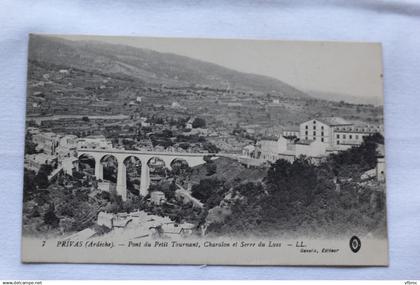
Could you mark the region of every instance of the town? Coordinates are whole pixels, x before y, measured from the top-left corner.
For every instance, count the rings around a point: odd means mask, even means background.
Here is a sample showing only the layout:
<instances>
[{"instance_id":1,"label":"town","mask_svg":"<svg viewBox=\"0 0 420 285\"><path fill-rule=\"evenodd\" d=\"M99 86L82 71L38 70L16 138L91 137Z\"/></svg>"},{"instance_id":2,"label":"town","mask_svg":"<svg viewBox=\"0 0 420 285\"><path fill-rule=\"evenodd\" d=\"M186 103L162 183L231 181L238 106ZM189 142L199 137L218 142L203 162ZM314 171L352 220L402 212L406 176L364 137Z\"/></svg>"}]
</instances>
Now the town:
<instances>
[{"instance_id":1,"label":"town","mask_svg":"<svg viewBox=\"0 0 420 285\"><path fill-rule=\"evenodd\" d=\"M41 131L40 127L27 127L27 153L25 157L25 169L37 175L48 169L47 175L44 179L46 188L64 177L76 178L81 185L87 185L91 194L105 192L120 197L122 201L134 201L140 197L147 197L148 203L160 206L171 202L168 196L174 195L184 203L191 203L199 208L203 208L203 203L194 197L192 190L192 181L188 174L200 165L212 165L211 162L220 158L237 161L246 168L267 168L278 160L285 160L292 162L300 157L309 158L315 166L331 155L361 145L366 137L376 134L383 134L383 126L356 124L337 117L323 117L313 119L300 123L296 129L284 129L278 137L263 137L243 147L241 152L223 153L216 147L210 149L203 147L207 144L193 144L193 147L181 147L176 144L165 147L158 144L153 147L153 131L127 145L124 141L111 139L104 136L90 135L80 138L75 135L67 135ZM197 141L206 142L210 131L200 122L200 117L186 120L180 135L188 138L187 132L191 132L195 135L200 132ZM194 224L184 222L177 230L178 225L169 220L151 223L150 227L157 228L156 233L170 232L182 234L193 232ZM383 146L379 144L375 168L366 171L362 177L385 182L385 166ZM121 224L125 228L127 219L134 220L132 215L120 218L120 214L108 214L102 211L97 213L97 224L112 229ZM172 142L177 142L177 128L165 129L158 125L158 132L172 134L168 139ZM154 130L156 125L143 118L140 127L148 126L149 130ZM171 183L170 194L159 188L168 181ZM84 121L97 120L87 117L82 117ZM133 129L134 134L142 131ZM232 141L237 134L232 133ZM137 222L144 224L144 219Z\"/></svg>"},{"instance_id":2,"label":"town","mask_svg":"<svg viewBox=\"0 0 420 285\"><path fill-rule=\"evenodd\" d=\"M236 235L298 236L339 235L355 231L375 235L385 235L385 167L383 106L315 98L278 80L239 72L202 62L173 55L115 46L109 47L92 43L83 44L62 39L33 36L29 57L24 176L23 234L29 236L53 236L74 240L87 240L96 236L136 243L147 237L155 239L178 237L212 237ZM98 57L111 67L109 71L96 61Z\"/></svg>"},{"instance_id":3,"label":"town","mask_svg":"<svg viewBox=\"0 0 420 285\"><path fill-rule=\"evenodd\" d=\"M44 165L54 170L50 173L49 180L62 173L73 175L73 171L79 170L79 163L88 160L90 156L94 161L94 171L85 171L102 182L103 180L103 167L106 163L106 159L114 155L114 161L118 160L121 165L126 165L129 159L133 158L140 162L142 166L141 170L147 173L141 184L137 184L138 190L143 189L142 195L147 196L150 183L150 166L153 170L161 168L171 169L174 163L193 167L205 163L204 156L210 156L216 158L220 156L229 157L237 160L247 166L260 166L281 159L288 160L292 162L299 156L305 156L316 162L320 161L331 153L336 153L360 145L365 137L377 133L383 134L383 127L381 126L355 124L338 117L322 117L301 123L297 129L285 129L279 137L264 137L253 144L246 145L242 150L242 154L234 153L227 153L219 154L216 146L211 153L205 148L172 146L165 148L159 145L154 148L151 138L154 133L149 133L147 139L142 139L131 144L129 148L125 149L123 144L116 144L103 136L88 136L80 139L75 135L60 135L50 132L42 133L39 128L29 127L27 137L32 140L28 143L35 145L34 154L25 154L25 168L38 172ZM195 134L197 129L204 135L209 131L205 128L194 128L193 124L200 118L186 121L185 129ZM378 160L377 173L378 179L385 180L385 163L382 155ZM117 192L120 187L126 187L126 183L117 180ZM127 200L126 189L121 189L118 194L124 193L122 199ZM125 169L120 175L120 180L125 180L127 174ZM208 136L200 136L197 140L205 141ZM162 131L169 133L174 132L173 128ZM168 138L172 141L177 141L177 136ZM123 158L119 159L115 158L123 153ZM146 121L148 128L152 125ZM161 195L155 197L161 197L162 193L154 195ZM185 131L181 135L186 136ZM102 183L99 187L104 187Z\"/></svg>"}]
</instances>

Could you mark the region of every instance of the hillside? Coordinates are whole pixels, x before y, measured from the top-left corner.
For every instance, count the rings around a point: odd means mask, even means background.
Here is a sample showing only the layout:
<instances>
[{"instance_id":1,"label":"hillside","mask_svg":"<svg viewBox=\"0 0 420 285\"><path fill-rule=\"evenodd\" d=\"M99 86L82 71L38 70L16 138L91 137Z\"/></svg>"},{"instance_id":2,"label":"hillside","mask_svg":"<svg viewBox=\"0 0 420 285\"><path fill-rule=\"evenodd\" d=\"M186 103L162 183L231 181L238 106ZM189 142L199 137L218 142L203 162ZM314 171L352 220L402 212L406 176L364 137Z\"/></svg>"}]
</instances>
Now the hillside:
<instances>
[{"instance_id":1,"label":"hillside","mask_svg":"<svg viewBox=\"0 0 420 285\"><path fill-rule=\"evenodd\" d=\"M224 181L228 184L230 184L236 180L243 182L247 181L251 182L261 181L266 174L266 169L260 168L247 168L243 165L237 161L229 158L221 157L216 159L212 162L216 166L214 175L207 175L207 168L206 164L200 165L193 168L193 174L191 175L191 179L193 183L198 183L201 179L210 178L215 178Z\"/></svg>"},{"instance_id":2,"label":"hillside","mask_svg":"<svg viewBox=\"0 0 420 285\"><path fill-rule=\"evenodd\" d=\"M382 106L329 101L312 97L276 79L232 70L213 64L173 54L155 52L151 50L91 41L73 41L52 37L31 35L28 70L28 90L27 113L32 116L73 115L107 115L124 114L133 116L172 118L200 116L206 120L209 128L230 132L239 125L245 129L252 129L262 135L275 135L280 133L283 128L295 127L299 123L314 117L331 116L339 116L348 120L372 123L383 123L383 110ZM212 142L227 151L237 151L225 148L226 144L223 138L213 137ZM141 103L132 105L141 96ZM172 108L172 103L179 107Z\"/></svg>"},{"instance_id":3,"label":"hillside","mask_svg":"<svg viewBox=\"0 0 420 285\"><path fill-rule=\"evenodd\" d=\"M313 91L308 91L305 93L312 97L317 99L334 101L336 102L343 101L354 104L369 104L377 106L382 105L383 105L383 98L377 98L365 96L366 97L358 97L343 93L333 93L329 92Z\"/></svg>"},{"instance_id":4,"label":"hillside","mask_svg":"<svg viewBox=\"0 0 420 285\"><path fill-rule=\"evenodd\" d=\"M189 86L194 85L209 86L213 88L231 89L256 92L261 94L269 92L286 98L307 97L304 93L279 80L264 76L239 72L214 64L178 55L158 52L146 49L117 45L94 41L73 41L47 36L31 35L29 50L29 59L33 60L85 70L108 74L124 75L145 82L169 86Z\"/></svg>"}]
</instances>

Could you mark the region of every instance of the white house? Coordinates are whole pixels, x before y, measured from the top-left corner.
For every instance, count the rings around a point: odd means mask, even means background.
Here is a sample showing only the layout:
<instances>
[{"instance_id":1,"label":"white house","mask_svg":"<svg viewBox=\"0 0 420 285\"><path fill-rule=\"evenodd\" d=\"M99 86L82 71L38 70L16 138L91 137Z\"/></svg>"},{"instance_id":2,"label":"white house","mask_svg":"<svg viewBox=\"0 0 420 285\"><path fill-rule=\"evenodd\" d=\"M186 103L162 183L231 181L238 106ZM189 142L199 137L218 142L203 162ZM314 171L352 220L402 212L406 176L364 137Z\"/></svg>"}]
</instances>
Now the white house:
<instances>
[{"instance_id":1,"label":"white house","mask_svg":"<svg viewBox=\"0 0 420 285\"><path fill-rule=\"evenodd\" d=\"M301 123L299 127L300 135L301 140L309 141L313 141L317 140L321 142L327 143L331 145L333 144L333 128L336 127L351 126L353 124L341 118L337 117L323 117L314 119Z\"/></svg>"},{"instance_id":2,"label":"white house","mask_svg":"<svg viewBox=\"0 0 420 285\"><path fill-rule=\"evenodd\" d=\"M59 158L68 157L72 156L76 150L77 146L78 137L74 135L64 135L59 138L59 142L57 147L56 148L56 154L57 154Z\"/></svg>"},{"instance_id":3,"label":"white house","mask_svg":"<svg viewBox=\"0 0 420 285\"><path fill-rule=\"evenodd\" d=\"M257 145L256 155L260 159L266 161L274 162L280 158L287 159L294 159L295 153L292 142L282 136L277 139L273 138L269 138L261 140Z\"/></svg>"},{"instance_id":4,"label":"white house","mask_svg":"<svg viewBox=\"0 0 420 285\"><path fill-rule=\"evenodd\" d=\"M330 144L330 146L339 150L343 150L353 146L359 145L363 142L363 138L377 132L383 133L383 129L381 126L377 126L364 124L357 124L345 120L339 117L321 117L304 122L300 124L300 140L318 141Z\"/></svg>"},{"instance_id":5,"label":"white house","mask_svg":"<svg viewBox=\"0 0 420 285\"><path fill-rule=\"evenodd\" d=\"M49 154L43 153L39 153L37 154L25 155L25 157L24 164L25 168L38 172L41 167L43 164L50 165L55 168L58 162L57 157Z\"/></svg>"},{"instance_id":6,"label":"white house","mask_svg":"<svg viewBox=\"0 0 420 285\"><path fill-rule=\"evenodd\" d=\"M59 136L56 134L51 132L47 132L43 133L39 132L41 133L34 134L32 137L33 142L37 144L37 150L41 150L45 153L50 155L54 155L56 151L56 147L58 146L59 140Z\"/></svg>"},{"instance_id":7,"label":"white house","mask_svg":"<svg viewBox=\"0 0 420 285\"><path fill-rule=\"evenodd\" d=\"M302 155L312 158L319 159L331 153L344 150L356 145L360 145L363 141L364 137L377 132L381 132L382 128L378 126L357 125L338 117L323 117L306 121L300 124L299 130L284 130L283 135L278 138L270 138L261 140L256 144L255 149L251 151L250 146L246 146L243 150L243 155L250 158L273 162L281 158L291 161ZM378 170L384 173L384 163L378 162L379 168L383 166L383 170Z\"/></svg>"},{"instance_id":8,"label":"white house","mask_svg":"<svg viewBox=\"0 0 420 285\"><path fill-rule=\"evenodd\" d=\"M253 157L255 154L255 146L253 145L248 145L243 148L242 153L243 155L249 157Z\"/></svg>"},{"instance_id":9,"label":"white house","mask_svg":"<svg viewBox=\"0 0 420 285\"><path fill-rule=\"evenodd\" d=\"M377 133L383 133L383 129L379 126L368 125L364 125L358 124L360 125L342 126L336 126L333 128L334 136L332 141L334 146L345 145L352 146L359 145L363 142L363 138L372 134Z\"/></svg>"},{"instance_id":10,"label":"white house","mask_svg":"<svg viewBox=\"0 0 420 285\"><path fill-rule=\"evenodd\" d=\"M85 138L82 138L78 139L77 143L77 147L79 148L90 149L107 149L112 148L112 143L105 138L104 136L100 135L98 136L89 136Z\"/></svg>"},{"instance_id":11,"label":"white house","mask_svg":"<svg viewBox=\"0 0 420 285\"><path fill-rule=\"evenodd\" d=\"M302 155L309 157L313 157L318 158L324 156L325 156L326 152L329 147L329 144L318 140L313 140L315 141L300 141L296 142L295 147L295 153L296 157L298 157Z\"/></svg>"}]
</instances>

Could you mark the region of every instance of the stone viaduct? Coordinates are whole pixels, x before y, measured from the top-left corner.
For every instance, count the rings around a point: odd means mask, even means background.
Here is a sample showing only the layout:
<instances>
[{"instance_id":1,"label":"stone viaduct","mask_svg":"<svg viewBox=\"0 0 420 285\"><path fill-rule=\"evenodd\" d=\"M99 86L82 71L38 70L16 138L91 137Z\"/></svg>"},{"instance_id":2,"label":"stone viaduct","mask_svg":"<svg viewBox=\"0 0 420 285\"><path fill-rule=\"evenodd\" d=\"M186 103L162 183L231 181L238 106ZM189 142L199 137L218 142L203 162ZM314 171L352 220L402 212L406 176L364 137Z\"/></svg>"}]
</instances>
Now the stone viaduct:
<instances>
[{"instance_id":1,"label":"stone viaduct","mask_svg":"<svg viewBox=\"0 0 420 285\"><path fill-rule=\"evenodd\" d=\"M116 188L117 194L121 196L124 202L127 198L126 169L124 162L127 158L134 157L138 158L141 163L140 194L142 196L148 195L148 189L150 185L150 171L148 163L153 158L160 158L165 164L166 168L171 169L171 165L174 160L179 159L185 160L191 168L192 167L205 163L204 157L208 155L216 156L221 156L220 154L198 153L187 153L165 152L133 151L129 150L109 149L77 149L77 155L79 159L83 155L92 157L95 161L95 175L97 179L103 179L103 166L101 162L104 157L111 156L115 157L118 163L117 170L117 183Z\"/></svg>"}]
</instances>

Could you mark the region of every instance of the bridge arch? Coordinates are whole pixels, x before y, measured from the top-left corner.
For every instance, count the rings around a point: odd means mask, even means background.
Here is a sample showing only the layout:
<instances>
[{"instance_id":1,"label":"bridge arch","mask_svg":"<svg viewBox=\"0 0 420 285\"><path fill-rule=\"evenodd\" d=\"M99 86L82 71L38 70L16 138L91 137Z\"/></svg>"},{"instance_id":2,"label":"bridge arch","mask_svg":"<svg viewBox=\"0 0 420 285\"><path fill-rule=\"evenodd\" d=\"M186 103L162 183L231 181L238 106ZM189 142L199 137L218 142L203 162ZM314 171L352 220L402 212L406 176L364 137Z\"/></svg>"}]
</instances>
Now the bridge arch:
<instances>
[{"instance_id":1,"label":"bridge arch","mask_svg":"<svg viewBox=\"0 0 420 285\"><path fill-rule=\"evenodd\" d=\"M78 170L83 172L84 171L96 176L96 167L98 163L96 158L92 155L87 153L82 153L78 155Z\"/></svg>"},{"instance_id":2,"label":"bridge arch","mask_svg":"<svg viewBox=\"0 0 420 285\"><path fill-rule=\"evenodd\" d=\"M191 168L187 160L183 158L180 158L176 157L172 159L170 163L171 169L173 174L177 175L184 174Z\"/></svg>"},{"instance_id":3,"label":"bridge arch","mask_svg":"<svg viewBox=\"0 0 420 285\"><path fill-rule=\"evenodd\" d=\"M157 155L158 156L153 156L147 159L147 163L149 167L167 167L167 164L163 158Z\"/></svg>"},{"instance_id":4,"label":"bridge arch","mask_svg":"<svg viewBox=\"0 0 420 285\"><path fill-rule=\"evenodd\" d=\"M142 176L142 171L146 171L143 168L143 163L140 158L134 155L128 155L123 159L122 163L124 164L126 175L126 182L127 190L135 195L139 195L142 184L141 178Z\"/></svg>"},{"instance_id":5,"label":"bridge arch","mask_svg":"<svg viewBox=\"0 0 420 285\"><path fill-rule=\"evenodd\" d=\"M152 182L156 183L167 177L168 173L167 164L163 158L159 156L151 156L147 161L147 165L149 169L150 178L150 182Z\"/></svg>"},{"instance_id":6,"label":"bridge arch","mask_svg":"<svg viewBox=\"0 0 420 285\"><path fill-rule=\"evenodd\" d=\"M167 175L172 168L179 160L184 161L181 165L185 165L185 163L191 168L205 163L204 157L210 155L210 154L204 153L191 153L161 152L138 151L114 149L77 149L78 157L84 159L87 155L91 160L91 166L94 162L95 172L97 179L103 179L103 165L104 163L107 167L112 165L114 169L114 177L115 175L115 167L117 170L116 180L117 184L117 194L121 196L124 201L127 199L127 168L126 161L132 159L128 157L137 157L140 161L141 166L140 195L145 196L147 195L151 179L150 173L152 176L156 174L156 170L160 168L161 175L167 178ZM213 156L219 157L221 154L211 154ZM109 162L111 159L113 163Z\"/></svg>"},{"instance_id":7,"label":"bridge arch","mask_svg":"<svg viewBox=\"0 0 420 285\"><path fill-rule=\"evenodd\" d=\"M99 163L101 164L102 168L102 179L110 181L114 183L117 183L117 177L120 164L117 157L111 154L105 154L99 158Z\"/></svg>"}]
</instances>

